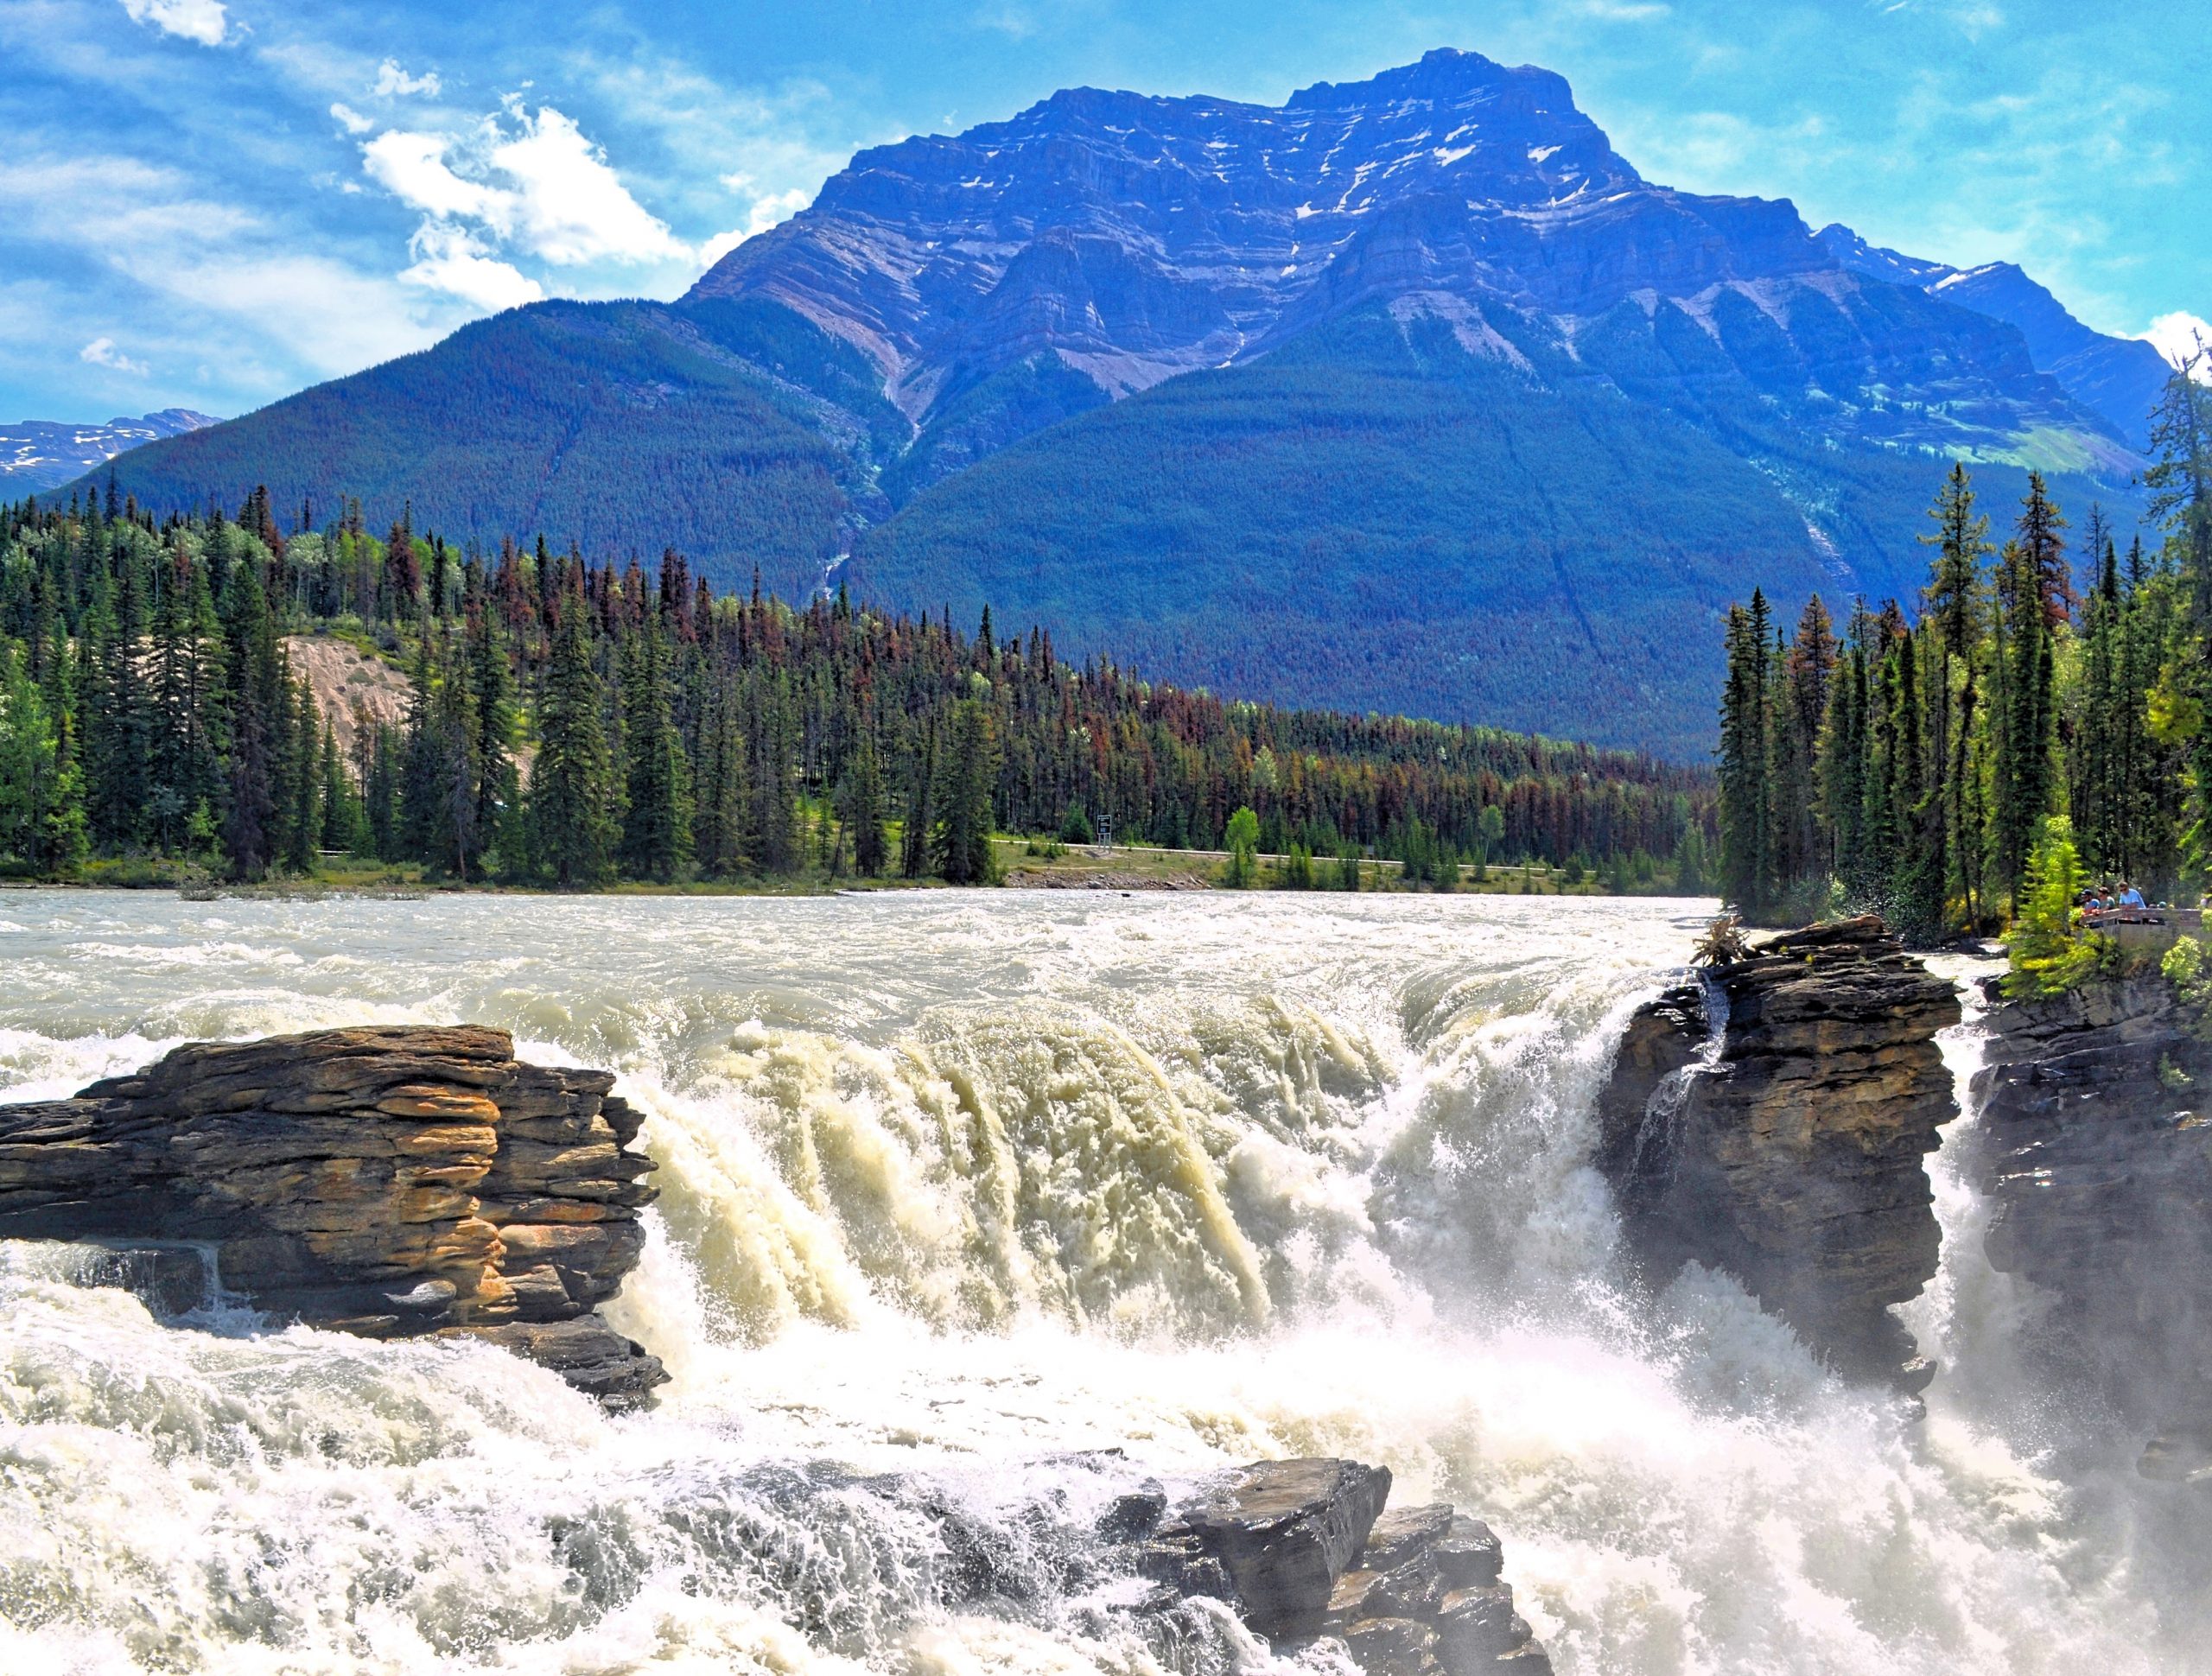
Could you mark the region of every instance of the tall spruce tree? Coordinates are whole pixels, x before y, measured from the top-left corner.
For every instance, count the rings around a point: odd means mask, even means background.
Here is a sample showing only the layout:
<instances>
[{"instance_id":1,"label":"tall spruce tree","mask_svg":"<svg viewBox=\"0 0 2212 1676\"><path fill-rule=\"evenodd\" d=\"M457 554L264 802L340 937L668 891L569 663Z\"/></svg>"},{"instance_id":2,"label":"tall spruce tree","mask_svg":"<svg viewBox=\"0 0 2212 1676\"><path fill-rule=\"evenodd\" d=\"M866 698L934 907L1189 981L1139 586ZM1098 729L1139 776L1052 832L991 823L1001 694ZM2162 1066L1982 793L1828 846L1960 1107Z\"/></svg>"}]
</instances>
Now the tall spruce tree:
<instances>
[{"instance_id":1,"label":"tall spruce tree","mask_svg":"<svg viewBox=\"0 0 2212 1676\"><path fill-rule=\"evenodd\" d=\"M262 878L280 857L283 835L283 748L291 719L284 658L270 609L259 559L242 556L229 567L224 587L225 689L231 703L226 731L230 743L229 775L222 829L223 847L232 874L247 879Z\"/></svg>"},{"instance_id":2,"label":"tall spruce tree","mask_svg":"<svg viewBox=\"0 0 2212 1676\"><path fill-rule=\"evenodd\" d=\"M937 800L938 813L931 847L937 870L950 884L971 886L995 883L999 874L990 840L993 828L992 795L999 762L993 711L981 698L965 698L955 702L947 727L947 742L942 763L943 788Z\"/></svg>"},{"instance_id":3,"label":"tall spruce tree","mask_svg":"<svg viewBox=\"0 0 2212 1676\"><path fill-rule=\"evenodd\" d=\"M1727 670L1722 701L1719 753L1721 845L1720 886L1725 898L1749 917L1767 911L1773 880L1770 855L1769 699L1770 614L1764 594L1755 588L1749 608L1730 607L1726 639Z\"/></svg>"},{"instance_id":4,"label":"tall spruce tree","mask_svg":"<svg viewBox=\"0 0 2212 1676\"><path fill-rule=\"evenodd\" d=\"M540 748L531 778L530 809L534 849L541 869L562 889L590 888L612 876L620 824L614 810L614 768L607 742L600 681L593 663L588 608L579 579L574 574L560 599L540 711Z\"/></svg>"},{"instance_id":5,"label":"tall spruce tree","mask_svg":"<svg viewBox=\"0 0 2212 1676\"><path fill-rule=\"evenodd\" d=\"M624 661L623 702L627 799L619 854L623 869L635 876L668 882L687 876L692 862L692 809L688 761L673 717L664 634L656 613L650 607L643 625L632 632Z\"/></svg>"}]
</instances>

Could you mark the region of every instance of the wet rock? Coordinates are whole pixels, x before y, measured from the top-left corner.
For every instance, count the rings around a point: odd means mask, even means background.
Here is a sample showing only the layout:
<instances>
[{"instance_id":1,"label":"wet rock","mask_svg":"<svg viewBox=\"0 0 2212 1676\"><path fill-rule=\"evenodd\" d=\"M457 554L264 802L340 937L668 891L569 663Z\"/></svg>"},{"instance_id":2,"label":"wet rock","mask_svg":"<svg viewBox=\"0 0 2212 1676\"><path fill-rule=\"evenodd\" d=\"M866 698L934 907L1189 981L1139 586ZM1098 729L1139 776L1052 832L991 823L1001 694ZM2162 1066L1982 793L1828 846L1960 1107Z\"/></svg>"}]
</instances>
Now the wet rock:
<instances>
[{"instance_id":1,"label":"wet rock","mask_svg":"<svg viewBox=\"0 0 2212 1676\"><path fill-rule=\"evenodd\" d=\"M2050 1306L2030 1336L2029 1353L2054 1375L2094 1394L2119 1428L2141 1445L2144 1474L2182 1482L2212 1483L2208 1390L2212 1390L2212 1044L2198 1034L2201 1021L2158 975L2092 981L2062 997L2002 1002L1994 994L1983 1064L1972 1081L1980 1117L1973 1136L1973 1168L1994 1205L1984 1249L1994 1268L2018 1275L2049 1294Z\"/></svg>"},{"instance_id":2,"label":"wet rock","mask_svg":"<svg viewBox=\"0 0 2212 1676\"><path fill-rule=\"evenodd\" d=\"M1147 1484L1140 1489L1117 1497L1099 1519L1099 1534L1110 1542L1128 1542L1147 1537L1156 1529L1166 1510L1168 1497L1158 1484Z\"/></svg>"},{"instance_id":3,"label":"wet rock","mask_svg":"<svg viewBox=\"0 0 2212 1676\"><path fill-rule=\"evenodd\" d=\"M1370 1676L1440 1676L1445 1668L1437 1655L1438 1633L1427 1624L1403 1617L1373 1617L1357 1622L1344 1629L1341 1637L1358 1666Z\"/></svg>"},{"instance_id":4,"label":"wet rock","mask_svg":"<svg viewBox=\"0 0 2212 1676\"><path fill-rule=\"evenodd\" d=\"M1957 1114L1951 1079L1935 1037L1961 1017L1953 986L1929 974L1873 917L1780 933L1754 944L1750 958L1708 971L1708 981L1669 991L1632 1018L1600 1106L1597 1164L1614 1186L1630 1244L1653 1284L1664 1284L1688 1260L1729 1271L1845 1372L1917 1390L1933 1375L1890 1307L1916 1296L1936 1271L1940 1236L1923 1158L1939 1145L1939 1127Z\"/></svg>"},{"instance_id":5,"label":"wet rock","mask_svg":"<svg viewBox=\"0 0 2212 1676\"><path fill-rule=\"evenodd\" d=\"M1183 1595L1211 1594L1229 1601L1281 1652L1331 1636L1369 1676L1470 1676L1493 1671L1548 1676L1549 1662L1513 1606L1512 1590L1501 1580L1501 1544L1486 1526L1442 1504L1384 1512L1389 1472L1344 1461L1311 1459L1254 1464L1182 1510L1134 1550L1139 1571Z\"/></svg>"},{"instance_id":6,"label":"wet rock","mask_svg":"<svg viewBox=\"0 0 2212 1676\"><path fill-rule=\"evenodd\" d=\"M1389 1470L1330 1457L1255 1463L1242 1470L1202 1501L1183 1510L1159 1534L1168 1540L1185 1540L1225 1568L1248 1622L1264 1635L1294 1634L1317 1626L1326 1611L1334 1584L1360 1551L1389 1495Z\"/></svg>"},{"instance_id":7,"label":"wet rock","mask_svg":"<svg viewBox=\"0 0 2212 1676\"><path fill-rule=\"evenodd\" d=\"M640 1121L601 1071L518 1063L507 1032L483 1028L397 1026L320 1032L243 1044L187 1044L143 1071L96 1083L72 1100L0 1108L0 1235L111 1243L152 1241L193 1242L195 1272L268 1314L372 1337L474 1335L531 1356L609 1404L635 1403L666 1377L657 1360L591 1314L637 1263L652 1161L629 1148ZM149 1284L171 1302L186 1286L180 1259Z\"/></svg>"}]
</instances>

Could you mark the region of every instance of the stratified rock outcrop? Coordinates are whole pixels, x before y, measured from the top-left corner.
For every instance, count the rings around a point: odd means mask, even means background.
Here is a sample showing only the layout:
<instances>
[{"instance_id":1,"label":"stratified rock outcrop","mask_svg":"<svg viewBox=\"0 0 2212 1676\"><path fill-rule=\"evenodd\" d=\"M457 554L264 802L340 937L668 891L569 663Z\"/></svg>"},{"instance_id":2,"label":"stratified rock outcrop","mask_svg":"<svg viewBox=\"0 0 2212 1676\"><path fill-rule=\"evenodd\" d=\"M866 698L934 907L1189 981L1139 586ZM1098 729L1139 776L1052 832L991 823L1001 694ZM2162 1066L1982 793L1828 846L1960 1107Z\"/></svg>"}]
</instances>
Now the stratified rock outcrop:
<instances>
[{"instance_id":1,"label":"stratified rock outcrop","mask_svg":"<svg viewBox=\"0 0 2212 1676\"><path fill-rule=\"evenodd\" d=\"M617 1405L636 1401L666 1378L658 1362L595 1315L639 1258L652 1160L631 1149L642 1118L612 1092L611 1073L521 1063L503 1030L402 1026L327 1031L237 1044L187 1044L143 1072L93 1084L73 1099L0 1108L0 1237L194 1243L211 1252L221 1288L275 1317L373 1337L462 1333L488 1339L554 1368L576 1387Z\"/></svg>"},{"instance_id":2,"label":"stratified rock outcrop","mask_svg":"<svg viewBox=\"0 0 2212 1676\"><path fill-rule=\"evenodd\" d=\"M1135 1539L1140 1568L1180 1596L1212 1595L1229 1603L1280 1652L1326 1635L1339 1640L1369 1676L1477 1676L1479 1672L1548 1676L1551 1663L1513 1607L1511 1587L1501 1581L1502 1546L1487 1527L1443 1505L1385 1512L1392 1477L1387 1469L1324 1457L1256 1463L1243 1470L1147 1533L1142 1527L1161 1508L1143 1508L1135 1530L1127 1527L1132 1508L1117 1509L1123 1539Z\"/></svg>"},{"instance_id":3,"label":"stratified rock outcrop","mask_svg":"<svg viewBox=\"0 0 2212 1676\"><path fill-rule=\"evenodd\" d=\"M2103 1398L2112 1419L2145 1444L2145 1472L2212 1484L2212 1047L2197 1032L2200 1021L2159 976L2094 981L2064 996L2000 1003L1992 1010L1984 1063L1972 1084L1980 1114L1974 1159L1982 1187L1996 1203L1984 1247L1991 1264L2053 1294L2053 1307L2033 1334L2033 1353Z\"/></svg>"},{"instance_id":4,"label":"stratified rock outcrop","mask_svg":"<svg viewBox=\"0 0 2212 1676\"><path fill-rule=\"evenodd\" d=\"M1731 1273L1849 1374L1889 1378L1915 1390L1933 1375L1889 1307L1916 1296L1936 1271L1940 1235L1922 1157L1937 1147L1939 1126L1956 1114L1952 1078L1934 1038L1961 1016L1954 987L1929 974L1873 917L1783 932L1755 944L1748 959L1707 969L1703 981L1669 991L1634 1015L1599 1108L1599 1165L1617 1190L1628 1238L1651 1279L1662 1284L1690 1260Z\"/></svg>"}]
</instances>

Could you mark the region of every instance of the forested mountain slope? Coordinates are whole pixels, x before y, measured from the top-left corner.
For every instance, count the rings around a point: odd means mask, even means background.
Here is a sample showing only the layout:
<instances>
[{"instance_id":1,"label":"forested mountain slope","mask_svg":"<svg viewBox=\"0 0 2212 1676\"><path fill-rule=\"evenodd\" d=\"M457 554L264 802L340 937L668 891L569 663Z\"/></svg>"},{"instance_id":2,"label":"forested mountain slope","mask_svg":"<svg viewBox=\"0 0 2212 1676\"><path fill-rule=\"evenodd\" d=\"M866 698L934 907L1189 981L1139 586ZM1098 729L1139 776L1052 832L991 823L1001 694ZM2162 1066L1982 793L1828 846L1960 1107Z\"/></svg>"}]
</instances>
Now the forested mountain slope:
<instances>
[{"instance_id":1,"label":"forested mountain slope","mask_svg":"<svg viewBox=\"0 0 2212 1676\"><path fill-rule=\"evenodd\" d=\"M1837 455L1743 407L1733 416L1764 451L1753 466L1703 426L1585 377L1548 383L1495 357L1469 352L1453 321L1377 309L1346 317L1252 365L1190 374L1027 440L932 487L857 543L847 573L862 591L976 612L987 600L1058 624L1064 644L1109 646L1164 677L1277 702L1486 719L1694 758L1710 744L1715 659L1700 642L1751 574L1784 598L1913 597L1927 561L1914 538L1938 473L1932 462L1866 449ZM1809 482L1822 498L1820 519L1850 541L1857 562L1847 566L1790 492ZM1986 467L1982 479L2001 496L2024 491L2024 473ZM1529 340L1531 363L1558 371L1561 353Z\"/></svg>"},{"instance_id":2,"label":"forested mountain slope","mask_svg":"<svg viewBox=\"0 0 2212 1676\"><path fill-rule=\"evenodd\" d=\"M2018 325L1832 249L1785 202L1696 195L1643 181L1549 72L1445 51L1363 82L1306 88L1280 107L1075 89L996 124L862 151L799 216L735 249L677 304L537 304L468 327L431 350L116 461L118 483L149 506L234 505L263 482L279 507L357 495L378 528L412 499L416 524L488 549L505 535L649 555L673 544L711 577L803 594L845 555L877 598L913 608L983 599L1071 625L1074 650L1138 656L1163 674L1282 698L1508 722L1684 752L1710 743L1713 622L1747 583L1881 596L1918 574L1907 533L1940 457L1972 459L1998 495L2039 467L2068 499L2122 501L2136 458L2122 429L2044 371Z\"/></svg>"}]
</instances>

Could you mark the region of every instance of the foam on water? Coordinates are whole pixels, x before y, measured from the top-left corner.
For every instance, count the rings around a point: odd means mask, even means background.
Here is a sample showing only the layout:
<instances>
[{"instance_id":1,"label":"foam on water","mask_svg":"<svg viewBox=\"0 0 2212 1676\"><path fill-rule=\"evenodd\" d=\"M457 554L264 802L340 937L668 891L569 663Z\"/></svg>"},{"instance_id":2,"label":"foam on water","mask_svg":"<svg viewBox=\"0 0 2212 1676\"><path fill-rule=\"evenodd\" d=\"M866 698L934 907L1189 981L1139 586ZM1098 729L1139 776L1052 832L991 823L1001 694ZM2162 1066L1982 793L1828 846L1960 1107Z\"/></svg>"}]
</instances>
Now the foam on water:
<instances>
[{"instance_id":1,"label":"foam on water","mask_svg":"<svg viewBox=\"0 0 2212 1676\"><path fill-rule=\"evenodd\" d=\"M1689 1272L1654 1300L1624 1283L1607 1190L1587 1165L1591 1104L1624 1016L1686 954L1685 904L1427 898L1103 899L968 896L787 902L493 899L263 904L28 892L0 944L0 1084L33 1098L144 1062L175 1041L365 1020L465 1020L512 1027L533 1057L616 1068L664 1166L643 1265L610 1312L676 1375L655 1413L611 1420L545 1373L483 1346L375 1343L225 1319L165 1325L51 1247L0 1247L0 1667L43 1670L1069 1673L1262 1670L1272 1661L1231 1619L1204 1607L1146 1626L1089 1534L1099 1509L1148 1474L1177 1483L1262 1454L1344 1452L1392 1466L1399 1504L1450 1498L1498 1526L1522 1605L1566 1672L2111 1672L2190 1669L2202 1582L2145 1561L2137 1486L2071 1479L2037 1432L2010 1325L2024 1304L1978 1259L1977 1198L1949 1146L1936 1164L1946 1267L1911 1323L1946 1366L1924 1426L1892 1398L1841 1384L1727 1277ZM2153 1521L2164 1545L2202 1542L2201 1516L2163 1505Z\"/></svg>"}]
</instances>

